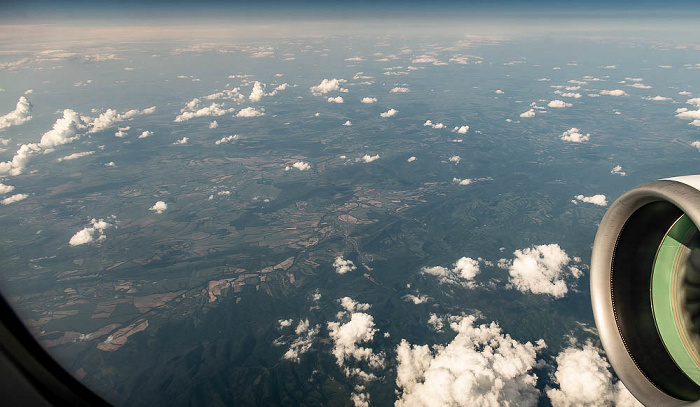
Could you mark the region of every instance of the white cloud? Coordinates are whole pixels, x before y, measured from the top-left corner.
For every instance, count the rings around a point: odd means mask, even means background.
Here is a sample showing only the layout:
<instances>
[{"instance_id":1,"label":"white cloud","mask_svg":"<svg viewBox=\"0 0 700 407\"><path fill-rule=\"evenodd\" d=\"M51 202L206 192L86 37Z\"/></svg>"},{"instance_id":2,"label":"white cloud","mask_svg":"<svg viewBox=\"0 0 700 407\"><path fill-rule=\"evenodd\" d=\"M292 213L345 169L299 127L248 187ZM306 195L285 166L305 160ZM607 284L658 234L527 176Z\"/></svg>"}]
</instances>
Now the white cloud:
<instances>
[{"instance_id":1,"label":"white cloud","mask_svg":"<svg viewBox=\"0 0 700 407\"><path fill-rule=\"evenodd\" d=\"M209 106L193 111L185 111L183 112L175 118L174 122L183 122L197 117L214 116L221 116L227 113L232 112L236 109L232 108L224 108L223 104L217 103L213 103Z\"/></svg>"},{"instance_id":2,"label":"white cloud","mask_svg":"<svg viewBox=\"0 0 700 407\"><path fill-rule=\"evenodd\" d=\"M264 95L264 92L265 84L258 82L260 81L255 81L253 88L249 96L249 100L252 102L257 102L261 100Z\"/></svg>"},{"instance_id":3,"label":"white cloud","mask_svg":"<svg viewBox=\"0 0 700 407\"><path fill-rule=\"evenodd\" d=\"M424 124L424 126L428 127L432 127L434 129L442 129L447 127L442 123L434 123L430 120L426 120L426 121Z\"/></svg>"},{"instance_id":4,"label":"white cloud","mask_svg":"<svg viewBox=\"0 0 700 407\"><path fill-rule=\"evenodd\" d=\"M424 303L430 300L430 297L429 297L425 295L420 295L408 294L403 297L404 300L412 302L417 305L420 304Z\"/></svg>"},{"instance_id":5,"label":"white cloud","mask_svg":"<svg viewBox=\"0 0 700 407\"><path fill-rule=\"evenodd\" d=\"M69 245L72 246L82 245L96 241L100 242L107 238L104 233L104 230L112 226L111 224L101 219L100 220L92 219L91 221L91 225L84 228L75 234L69 241Z\"/></svg>"},{"instance_id":6,"label":"white cloud","mask_svg":"<svg viewBox=\"0 0 700 407\"><path fill-rule=\"evenodd\" d=\"M188 143L189 139L189 138L185 136L185 137L182 138L172 143L175 145L183 145Z\"/></svg>"},{"instance_id":7,"label":"white cloud","mask_svg":"<svg viewBox=\"0 0 700 407\"><path fill-rule=\"evenodd\" d=\"M8 205L17 202L21 201L27 198L29 196L26 194L16 194L2 200L1 203L4 205Z\"/></svg>"},{"instance_id":8,"label":"white cloud","mask_svg":"<svg viewBox=\"0 0 700 407\"><path fill-rule=\"evenodd\" d=\"M605 195L599 194L591 196L577 195L576 194L575 198L578 202L579 201L587 203L591 203L600 206L607 206L608 203L606 198Z\"/></svg>"},{"instance_id":9,"label":"white cloud","mask_svg":"<svg viewBox=\"0 0 700 407\"><path fill-rule=\"evenodd\" d=\"M585 134L581 133L580 129L576 128L571 128L561 134L560 138L561 140L576 143L580 143L585 142L590 140L590 134Z\"/></svg>"},{"instance_id":10,"label":"white cloud","mask_svg":"<svg viewBox=\"0 0 700 407\"><path fill-rule=\"evenodd\" d=\"M368 104L372 104L377 102L378 101L377 98L371 97L364 97L361 99L361 103Z\"/></svg>"},{"instance_id":11,"label":"white cloud","mask_svg":"<svg viewBox=\"0 0 700 407\"><path fill-rule=\"evenodd\" d=\"M398 112L396 109L391 108L386 112L380 113L380 117L385 118L387 118L395 116Z\"/></svg>"},{"instance_id":12,"label":"white cloud","mask_svg":"<svg viewBox=\"0 0 700 407\"><path fill-rule=\"evenodd\" d=\"M215 142L215 145L219 145L227 143L229 143L234 140L236 140L240 137L237 135L228 135L230 136L225 136Z\"/></svg>"},{"instance_id":13,"label":"white cloud","mask_svg":"<svg viewBox=\"0 0 700 407\"><path fill-rule=\"evenodd\" d=\"M575 278L580 277L581 273L577 268L569 268L568 273L565 268L571 260L564 250L557 244L550 244L546 245L538 245L523 249L514 251L515 258L511 260L499 259L498 266L509 271L509 282L513 287L522 292L531 292L535 294L547 294L559 298L563 297L568 291L567 285L563 278L569 273Z\"/></svg>"},{"instance_id":14,"label":"white cloud","mask_svg":"<svg viewBox=\"0 0 700 407\"><path fill-rule=\"evenodd\" d=\"M248 107L239 111L236 115L236 117L246 117L246 118L263 116L266 114L262 111L259 111L252 107Z\"/></svg>"},{"instance_id":15,"label":"white cloud","mask_svg":"<svg viewBox=\"0 0 700 407\"><path fill-rule=\"evenodd\" d=\"M529 109L529 110L520 114L520 117L523 118L529 118L534 117L536 113L534 109Z\"/></svg>"},{"instance_id":16,"label":"white cloud","mask_svg":"<svg viewBox=\"0 0 700 407\"><path fill-rule=\"evenodd\" d=\"M459 134L466 134L468 131L470 127L471 126L464 125L462 126L460 126L454 127L453 132L457 132Z\"/></svg>"},{"instance_id":17,"label":"white cloud","mask_svg":"<svg viewBox=\"0 0 700 407\"><path fill-rule=\"evenodd\" d=\"M700 98L691 98L686 103L694 106L699 108L698 110L690 110L686 108L680 108L676 110L676 118L691 120L695 121L700 119L700 102ZM693 121L692 125L696 125Z\"/></svg>"},{"instance_id":18,"label":"white cloud","mask_svg":"<svg viewBox=\"0 0 700 407\"><path fill-rule=\"evenodd\" d=\"M91 155L95 153L95 151L88 151L86 152L80 152L71 154L57 159L56 161L59 162L72 160L83 157Z\"/></svg>"},{"instance_id":19,"label":"white cloud","mask_svg":"<svg viewBox=\"0 0 700 407\"><path fill-rule=\"evenodd\" d=\"M421 273L437 276L440 283L459 285L469 288L475 288L476 286L474 279L480 272L479 261L468 257L462 257L455 262L451 269L442 266L424 267L421 269Z\"/></svg>"},{"instance_id":20,"label":"white cloud","mask_svg":"<svg viewBox=\"0 0 700 407\"><path fill-rule=\"evenodd\" d=\"M539 392L536 387L537 377L531 372L536 364L537 351L546 346L541 339L536 346L529 342L521 343L502 333L501 329L496 322L475 326L476 316L470 315L451 318L450 328L458 334L451 342L444 346L412 345L403 339L397 347L397 374L396 383L400 391L396 406L443 406L452 405L475 406L489 406L510 405L533 406L537 403Z\"/></svg>"},{"instance_id":21,"label":"white cloud","mask_svg":"<svg viewBox=\"0 0 700 407\"><path fill-rule=\"evenodd\" d=\"M640 83L633 83L635 84L627 85L628 86L640 89L649 89L653 87L651 86Z\"/></svg>"},{"instance_id":22,"label":"white cloud","mask_svg":"<svg viewBox=\"0 0 700 407\"><path fill-rule=\"evenodd\" d=\"M380 158L380 155L378 154L371 156L369 154L365 154L361 159L363 162L368 163L372 162Z\"/></svg>"},{"instance_id":23,"label":"white cloud","mask_svg":"<svg viewBox=\"0 0 700 407\"><path fill-rule=\"evenodd\" d=\"M548 103L548 107L555 108L561 108L570 107L573 105L570 103L568 103L561 100L553 100Z\"/></svg>"},{"instance_id":24,"label":"white cloud","mask_svg":"<svg viewBox=\"0 0 700 407\"><path fill-rule=\"evenodd\" d=\"M410 89L406 87L395 87L390 90L391 93L406 93L410 92Z\"/></svg>"},{"instance_id":25,"label":"white cloud","mask_svg":"<svg viewBox=\"0 0 700 407\"><path fill-rule=\"evenodd\" d=\"M555 381L559 386L558 390L550 388L545 391L554 407L565 407L582 406L586 407L609 406L642 406L629 392L620 381L614 382L609 363L605 359L600 350L588 342L580 348L574 346L564 349L556 358L557 368L554 374Z\"/></svg>"},{"instance_id":26,"label":"white cloud","mask_svg":"<svg viewBox=\"0 0 700 407\"><path fill-rule=\"evenodd\" d=\"M217 126L219 126L217 121L216 120L212 121L209 125L209 129L215 129L219 127Z\"/></svg>"},{"instance_id":27,"label":"white cloud","mask_svg":"<svg viewBox=\"0 0 700 407\"><path fill-rule=\"evenodd\" d=\"M8 173L11 175L18 175L22 173L31 157L41 151L41 147L38 143L22 144L11 161L4 162L0 162L0 174Z\"/></svg>"},{"instance_id":28,"label":"white cloud","mask_svg":"<svg viewBox=\"0 0 700 407\"><path fill-rule=\"evenodd\" d=\"M343 97L339 96L335 97L330 97L327 99L328 103L335 103L340 104L344 103L344 101Z\"/></svg>"},{"instance_id":29,"label":"white cloud","mask_svg":"<svg viewBox=\"0 0 700 407\"><path fill-rule=\"evenodd\" d=\"M23 96L21 96L18 101L14 110L0 117L0 131L1 131L10 127L20 125L27 122L32 119L31 112L33 106L27 98Z\"/></svg>"},{"instance_id":30,"label":"white cloud","mask_svg":"<svg viewBox=\"0 0 700 407\"><path fill-rule=\"evenodd\" d=\"M464 186L467 185L471 184L473 182L472 180L468 178L462 179L454 177L453 179L453 183Z\"/></svg>"},{"instance_id":31,"label":"white cloud","mask_svg":"<svg viewBox=\"0 0 700 407\"><path fill-rule=\"evenodd\" d=\"M336 362L340 367L344 367L350 362L364 362L371 368L375 369L384 367L384 354L375 354L371 348L359 345L372 341L377 330L372 316L363 312L354 312L357 306L351 298L345 297L341 302L345 299L348 304L343 305L349 312L341 312L337 315L340 321L332 321L327 323L330 338L333 342L333 354L336 358ZM347 376L356 375L366 380L370 380L375 376L356 369L346 367L345 372Z\"/></svg>"},{"instance_id":32,"label":"white cloud","mask_svg":"<svg viewBox=\"0 0 700 407\"><path fill-rule=\"evenodd\" d=\"M342 92L347 90L342 88L341 89L340 84L346 82L344 79L337 79L323 79L319 85L313 86L310 89L312 93L317 96L319 95L328 93L332 91L340 91Z\"/></svg>"},{"instance_id":33,"label":"white cloud","mask_svg":"<svg viewBox=\"0 0 700 407\"><path fill-rule=\"evenodd\" d=\"M664 97L660 95L656 95L658 96L650 97L644 97L641 99L652 101L669 101L673 99L669 97Z\"/></svg>"},{"instance_id":34,"label":"white cloud","mask_svg":"<svg viewBox=\"0 0 700 407\"><path fill-rule=\"evenodd\" d=\"M691 96L692 94L691 92L687 91L682 91L678 93L679 95L686 96Z\"/></svg>"},{"instance_id":35,"label":"white cloud","mask_svg":"<svg viewBox=\"0 0 700 407\"><path fill-rule=\"evenodd\" d=\"M604 66L603 69L617 69L617 65L607 65L609 66Z\"/></svg>"},{"instance_id":36,"label":"white cloud","mask_svg":"<svg viewBox=\"0 0 700 407\"><path fill-rule=\"evenodd\" d=\"M158 201L148 210L156 212L157 214L161 214L165 211L166 211L168 207L166 203L163 201Z\"/></svg>"},{"instance_id":37,"label":"white cloud","mask_svg":"<svg viewBox=\"0 0 700 407\"><path fill-rule=\"evenodd\" d=\"M118 127L118 131L115 133L115 137L122 138L128 135L128 133L125 133L132 127L128 126L125 126L127 127Z\"/></svg>"},{"instance_id":38,"label":"white cloud","mask_svg":"<svg viewBox=\"0 0 700 407\"><path fill-rule=\"evenodd\" d=\"M691 146L696 147L699 151L700 149L700 141L695 141L691 143Z\"/></svg>"},{"instance_id":39,"label":"white cloud","mask_svg":"<svg viewBox=\"0 0 700 407\"><path fill-rule=\"evenodd\" d=\"M455 162L453 163L457 164L461 161L461 157L457 155L453 155L455 156L451 156L449 159L450 162Z\"/></svg>"},{"instance_id":40,"label":"white cloud","mask_svg":"<svg viewBox=\"0 0 700 407\"><path fill-rule=\"evenodd\" d=\"M113 109L109 109L94 119L85 118L89 126L90 126L89 133L96 133L107 129L122 121L127 120L139 115L145 115L154 113L157 107L153 106L142 110L132 109L122 113L118 113ZM64 117L66 112L64 111Z\"/></svg>"},{"instance_id":41,"label":"white cloud","mask_svg":"<svg viewBox=\"0 0 700 407\"><path fill-rule=\"evenodd\" d=\"M494 93L499 94L504 94L505 92L499 89L495 91L494 92Z\"/></svg>"},{"instance_id":42,"label":"white cloud","mask_svg":"<svg viewBox=\"0 0 700 407\"><path fill-rule=\"evenodd\" d=\"M320 325L311 326L308 319L301 320L294 331L297 336L291 344L288 350L283 354L282 358L296 362L300 362L300 356L308 352L312 345L320 330ZM285 321L281 320L279 325L284 326ZM291 320L288 321L291 325Z\"/></svg>"},{"instance_id":43,"label":"white cloud","mask_svg":"<svg viewBox=\"0 0 700 407\"><path fill-rule=\"evenodd\" d=\"M138 137L139 139L143 139L152 136L154 133L151 131L143 131Z\"/></svg>"},{"instance_id":44,"label":"white cloud","mask_svg":"<svg viewBox=\"0 0 700 407\"><path fill-rule=\"evenodd\" d=\"M342 126L352 126L352 122L349 120L348 120L342 124L344 125Z\"/></svg>"},{"instance_id":45,"label":"white cloud","mask_svg":"<svg viewBox=\"0 0 700 407\"><path fill-rule=\"evenodd\" d=\"M291 165L292 166L287 166L285 167L285 171L289 171L293 168L297 169L300 171L305 171L310 169L311 168L310 164L302 161L298 161Z\"/></svg>"},{"instance_id":46,"label":"white cloud","mask_svg":"<svg viewBox=\"0 0 700 407\"><path fill-rule=\"evenodd\" d=\"M611 170L611 174L619 175L621 176L625 176L626 174L627 173L623 171L622 166L618 165L617 165Z\"/></svg>"},{"instance_id":47,"label":"white cloud","mask_svg":"<svg viewBox=\"0 0 700 407\"><path fill-rule=\"evenodd\" d=\"M0 182L0 195L4 195L9 193L13 191L15 188L15 187L10 185L6 185Z\"/></svg>"},{"instance_id":48,"label":"white cloud","mask_svg":"<svg viewBox=\"0 0 700 407\"><path fill-rule=\"evenodd\" d=\"M444 323L442 318L437 315L438 314L432 313L431 313L429 318L428 323L429 328L437 332L443 332Z\"/></svg>"},{"instance_id":49,"label":"white cloud","mask_svg":"<svg viewBox=\"0 0 700 407\"><path fill-rule=\"evenodd\" d=\"M628 96L628 95L624 90L618 89L614 89L616 90L601 90L600 93L601 95L616 96L616 97L623 96Z\"/></svg>"},{"instance_id":50,"label":"white cloud","mask_svg":"<svg viewBox=\"0 0 700 407\"><path fill-rule=\"evenodd\" d=\"M335 269L336 273L340 274L344 274L348 272L353 271L357 268L351 260L344 260L341 256L337 256L334 261L333 266Z\"/></svg>"},{"instance_id":51,"label":"white cloud","mask_svg":"<svg viewBox=\"0 0 700 407\"><path fill-rule=\"evenodd\" d=\"M285 328L291 326L293 322L293 319L289 318L291 319L284 320L282 319L278 320L279 327L281 328Z\"/></svg>"},{"instance_id":52,"label":"white cloud","mask_svg":"<svg viewBox=\"0 0 700 407\"><path fill-rule=\"evenodd\" d=\"M408 162L412 162L417 160L418 159L414 156L412 156L408 158L407 161Z\"/></svg>"}]
</instances>

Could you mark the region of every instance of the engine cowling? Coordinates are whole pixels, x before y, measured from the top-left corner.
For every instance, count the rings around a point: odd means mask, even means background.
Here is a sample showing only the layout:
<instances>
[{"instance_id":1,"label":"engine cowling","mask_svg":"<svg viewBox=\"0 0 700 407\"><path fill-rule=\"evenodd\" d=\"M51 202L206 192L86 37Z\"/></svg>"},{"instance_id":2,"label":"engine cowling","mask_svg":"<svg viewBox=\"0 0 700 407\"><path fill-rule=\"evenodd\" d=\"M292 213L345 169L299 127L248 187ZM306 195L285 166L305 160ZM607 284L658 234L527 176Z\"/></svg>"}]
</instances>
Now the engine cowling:
<instances>
[{"instance_id":1,"label":"engine cowling","mask_svg":"<svg viewBox=\"0 0 700 407\"><path fill-rule=\"evenodd\" d=\"M630 392L643 404L651 406L671 406L692 404L700 400L700 234L696 225L700 225L700 174L659 180L636 187L619 197L609 208L600 224L595 240L591 260L591 296L594 315L601 341L611 365Z\"/></svg>"}]
</instances>

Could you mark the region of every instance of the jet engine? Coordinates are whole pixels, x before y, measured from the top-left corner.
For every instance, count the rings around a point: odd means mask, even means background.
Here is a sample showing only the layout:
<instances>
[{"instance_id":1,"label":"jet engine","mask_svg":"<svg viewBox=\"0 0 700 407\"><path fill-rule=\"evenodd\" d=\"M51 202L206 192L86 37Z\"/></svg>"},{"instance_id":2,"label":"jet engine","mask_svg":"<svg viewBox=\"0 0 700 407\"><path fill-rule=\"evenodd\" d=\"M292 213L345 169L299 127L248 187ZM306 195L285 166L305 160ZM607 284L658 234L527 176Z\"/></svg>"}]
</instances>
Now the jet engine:
<instances>
[{"instance_id":1,"label":"jet engine","mask_svg":"<svg viewBox=\"0 0 700 407\"><path fill-rule=\"evenodd\" d=\"M610 207L601 221L594 243L591 261L591 297L595 320L603 347L614 370L628 389L639 401L648 406L676 406L693 404L700 399L700 234L696 225L700 225L700 174L659 180L639 186L623 194Z\"/></svg>"}]
</instances>

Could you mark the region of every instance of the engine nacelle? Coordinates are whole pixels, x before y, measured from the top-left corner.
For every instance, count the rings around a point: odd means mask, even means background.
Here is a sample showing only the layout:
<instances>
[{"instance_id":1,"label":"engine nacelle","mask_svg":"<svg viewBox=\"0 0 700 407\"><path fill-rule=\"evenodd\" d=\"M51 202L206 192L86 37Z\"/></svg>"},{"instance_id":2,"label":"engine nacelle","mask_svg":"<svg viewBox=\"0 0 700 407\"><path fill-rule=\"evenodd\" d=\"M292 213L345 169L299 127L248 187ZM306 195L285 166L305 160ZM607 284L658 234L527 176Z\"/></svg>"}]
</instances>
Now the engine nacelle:
<instances>
[{"instance_id":1,"label":"engine nacelle","mask_svg":"<svg viewBox=\"0 0 700 407\"><path fill-rule=\"evenodd\" d=\"M659 180L636 187L619 197L609 208L600 224L594 243L591 261L591 294L593 310L601 341L612 366L629 391L642 403L649 406L666 406L687 405L700 400L700 234L696 225L700 225L700 174Z\"/></svg>"}]
</instances>

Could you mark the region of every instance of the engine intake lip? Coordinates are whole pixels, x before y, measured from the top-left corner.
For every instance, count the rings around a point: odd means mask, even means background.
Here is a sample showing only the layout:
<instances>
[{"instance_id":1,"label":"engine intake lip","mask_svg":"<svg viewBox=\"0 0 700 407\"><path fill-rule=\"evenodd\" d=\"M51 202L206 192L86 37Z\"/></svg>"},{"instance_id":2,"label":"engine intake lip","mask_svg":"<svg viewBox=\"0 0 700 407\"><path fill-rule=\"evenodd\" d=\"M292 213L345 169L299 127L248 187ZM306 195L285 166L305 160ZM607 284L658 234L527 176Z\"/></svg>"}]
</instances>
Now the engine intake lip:
<instances>
[{"instance_id":1,"label":"engine intake lip","mask_svg":"<svg viewBox=\"0 0 700 407\"><path fill-rule=\"evenodd\" d=\"M650 294L650 282L654 261L658 246L669 229L685 212L695 225L700 225L700 191L684 182L680 180L661 180L642 185L623 194L612 204L602 220L595 239L591 260L591 297L594 315L601 341L612 366L629 391L641 402L647 405L686 405L700 398L700 388L681 371L666 350L654 323Z\"/></svg>"}]
</instances>

